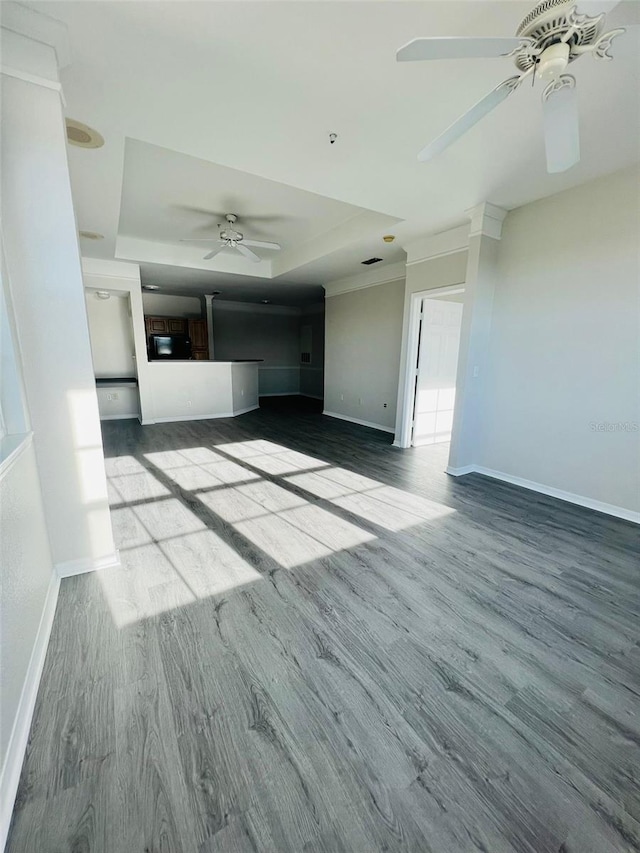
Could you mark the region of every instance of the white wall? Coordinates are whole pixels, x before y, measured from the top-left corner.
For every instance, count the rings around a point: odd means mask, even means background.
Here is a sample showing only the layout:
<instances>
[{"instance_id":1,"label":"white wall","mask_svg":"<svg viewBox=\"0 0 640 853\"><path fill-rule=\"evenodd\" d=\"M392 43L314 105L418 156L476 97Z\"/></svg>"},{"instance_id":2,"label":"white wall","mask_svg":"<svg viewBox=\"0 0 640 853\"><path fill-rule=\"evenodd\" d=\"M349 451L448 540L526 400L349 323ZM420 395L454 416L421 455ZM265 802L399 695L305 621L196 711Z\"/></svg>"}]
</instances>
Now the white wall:
<instances>
[{"instance_id":1,"label":"white wall","mask_svg":"<svg viewBox=\"0 0 640 853\"><path fill-rule=\"evenodd\" d=\"M232 409L234 413L238 413L248 409L258 408L258 371L254 365L238 364L233 364L231 367L232 389Z\"/></svg>"},{"instance_id":2,"label":"white wall","mask_svg":"<svg viewBox=\"0 0 640 853\"><path fill-rule=\"evenodd\" d=\"M640 216L638 190L640 174L636 166L521 208L507 215L498 252L487 376L484 383L484 411L481 446L476 462L483 467L627 510L640 510L640 407L639 252ZM595 425L632 424L626 429Z\"/></svg>"},{"instance_id":3,"label":"white wall","mask_svg":"<svg viewBox=\"0 0 640 853\"><path fill-rule=\"evenodd\" d=\"M142 299L145 316L160 316L199 319L202 315L201 301L198 297L194 297L147 292L142 291Z\"/></svg>"},{"instance_id":4,"label":"white wall","mask_svg":"<svg viewBox=\"0 0 640 853\"><path fill-rule=\"evenodd\" d=\"M54 562L64 571L115 557L108 502L98 410L81 273L77 233L69 179L63 111L57 84L56 56L53 48L3 29L3 61L21 62L21 72L33 67L33 76L26 80L2 74L2 164L1 168L3 237L26 393L34 436L34 444L43 490L43 502ZM52 85L39 85L38 80L46 76Z\"/></svg>"},{"instance_id":5,"label":"white wall","mask_svg":"<svg viewBox=\"0 0 640 853\"><path fill-rule=\"evenodd\" d=\"M295 394L300 392L300 366L299 343L300 309L286 306L264 305L216 300L212 308L214 325L213 334L216 360L263 359L259 372L260 394Z\"/></svg>"},{"instance_id":6,"label":"white wall","mask_svg":"<svg viewBox=\"0 0 640 853\"><path fill-rule=\"evenodd\" d=\"M49 587L54 577L53 565L45 521L34 448L30 442L8 471L4 472L0 480L0 523L2 531L0 546L0 579L2 590L0 602L0 681L2 685L0 692L0 768L4 767L8 756L9 740L16 717Z\"/></svg>"},{"instance_id":7,"label":"white wall","mask_svg":"<svg viewBox=\"0 0 640 853\"><path fill-rule=\"evenodd\" d=\"M132 322L129 300L127 294L112 293L109 299L98 298L97 291L90 290L85 293L93 363L95 376L100 378L119 377L136 377L135 356Z\"/></svg>"},{"instance_id":8,"label":"white wall","mask_svg":"<svg viewBox=\"0 0 640 853\"><path fill-rule=\"evenodd\" d=\"M232 416L236 411L257 407L257 365L236 365L207 361L161 362L149 362L146 381L149 393L154 401L152 417L145 422L201 419Z\"/></svg>"},{"instance_id":9,"label":"white wall","mask_svg":"<svg viewBox=\"0 0 640 853\"><path fill-rule=\"evenodd\" d=\"M41 487L25 401L20 360L16 344L17 337L8 287L8 275L3 254L0 287L1 402L6 435L0 438L0 797L0 850L4 845L23 758L58 587L58 580L53 565L43 506Z\"/></svg>"},{"instance_id":10,"label":"white wall","mask_svg":"<svg viewBox=\"0 0 640 853\"><path fill-rule=\"evenodd\" d=\"M119 384L97 387L98 406L101 420L140 418L139 394L137 386Z\"/></svg>"},{"instance_id":11,"label":"white wall","mask_svg":"<svg viewBox=\"0 0 640 853\"><path fill-rule=\"evenodd\" d=\"M402 279L333 296L327 295L325 306L325 373L324 406L325 412L368 423L392 430L395 423L405 287L406 282Z\"/></svg>"}]
</instances>

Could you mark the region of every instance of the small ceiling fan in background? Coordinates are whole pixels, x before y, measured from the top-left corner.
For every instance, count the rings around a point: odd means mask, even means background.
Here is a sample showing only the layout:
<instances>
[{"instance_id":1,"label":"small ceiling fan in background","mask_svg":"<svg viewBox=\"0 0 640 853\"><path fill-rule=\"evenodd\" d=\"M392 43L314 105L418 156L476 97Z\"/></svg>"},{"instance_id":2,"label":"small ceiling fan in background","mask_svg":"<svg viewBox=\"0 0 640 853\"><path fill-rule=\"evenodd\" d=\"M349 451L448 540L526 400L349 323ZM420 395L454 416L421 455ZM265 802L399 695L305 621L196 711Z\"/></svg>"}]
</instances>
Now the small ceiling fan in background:
<instances>
[{"instance_id":1,"label":"small ceiling fan in background","mask_svg":"<svg viewBox=\"0 0 640 853\"><path fill-rule=\"evenodd\" d=\"M501 83L420 152L417 158L422 162L431 160L458 139L520 86L528 77L539 77L547 84L542 93L544 134L548 173L563 172L580 161L578 102L575 77L564 72L568 65L586 53L590 53L597 59L612 59L609 50L613 39L625 32L625 27L604 32L605 13L593 17L581 13L573 0L543 0L521 22L514 37L463 37L417 38L399 49L395 58L400 62L422 60L504 57L513 59L519 73ZM597 5L608 10L618 3L604 2Z\"/></svg>"},{"instance_id":2,"label":"small ceiling fan in background","mask_svg":"<svg viewBox=\"0 0 640 853\"><path fill-rule=\"evenodd\" d=\"M281 246L277 243L257 240L245 239L243 234L234 227L238 217L234 214L225 214L226 225L218 224L219 233L217 237L201 238L185 238L180 242L200 242L216 244L212 250L202 258L209 261L225 248L237 249L240 253L252 261L258 263L262 260L251 248L280 250Z\"/></svg>"}]
</instances>

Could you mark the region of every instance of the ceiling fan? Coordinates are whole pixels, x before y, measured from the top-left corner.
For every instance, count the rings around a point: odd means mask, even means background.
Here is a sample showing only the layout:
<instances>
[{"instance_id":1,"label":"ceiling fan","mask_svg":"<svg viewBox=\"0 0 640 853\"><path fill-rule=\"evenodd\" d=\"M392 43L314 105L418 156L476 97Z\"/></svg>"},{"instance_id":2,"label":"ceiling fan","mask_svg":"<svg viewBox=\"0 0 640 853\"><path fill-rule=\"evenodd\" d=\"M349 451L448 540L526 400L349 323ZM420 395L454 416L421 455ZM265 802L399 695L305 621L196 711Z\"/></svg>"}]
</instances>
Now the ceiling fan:
<instances>
[{"instance_id":1,"label":"ceiling fan","mask_svg":"<svg viewBox=\"0 0 640 853\"><path fill-rule=\"evenodd\" d=\"M564 172L580 160L578 108L575 77L564 73L568 65L586 53L590 53L598 60L612 60L609 49L614 38L625 32L624 27L604 32L605 13L593 17L579 12L573 0L543 0L521 22L514 37L465 37L417 38L400 48L396 55L397 61L499 57L512 58L519 73L501 83L420 152L417 159L422 162L431 160L458 139L520 86L525 79L538 77L547 84L542 93L544 134L548 173ZM613 7L617 3L601 3Z\"/></svg>"},{"instance_id":2,"label":"ceiling fan","mask_svg":"<svg viewBox=\"0 0 640 853\"><path fill-rule=\"evenodd\" d=\"M277 250L281 250L281 245L272 242L253 240L246 240L243 234L234 228L237 218L236 214L225 214L226 225L218 224L219 232L217 237L189 239L182 239L181 242L201 242L218 244L202 259L208 260L214 257L225 248L233 248L252 261L258 263L263 260L248 247Z\"/></svg>"}]
</instances>

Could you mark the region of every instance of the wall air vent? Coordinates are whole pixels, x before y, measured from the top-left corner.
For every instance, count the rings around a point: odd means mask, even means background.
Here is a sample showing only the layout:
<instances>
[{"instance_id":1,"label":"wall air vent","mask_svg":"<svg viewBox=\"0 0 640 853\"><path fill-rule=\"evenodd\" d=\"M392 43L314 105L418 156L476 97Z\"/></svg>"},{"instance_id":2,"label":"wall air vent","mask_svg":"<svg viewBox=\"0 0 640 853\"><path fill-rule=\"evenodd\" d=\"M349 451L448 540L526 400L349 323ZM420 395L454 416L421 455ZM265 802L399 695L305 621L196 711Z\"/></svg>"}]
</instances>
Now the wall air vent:
<instances>
[{"instance_id":1,"label":"wall air vent","mask_svg":"<svg viewBox=\"0 0 640 853\"><path fill-rule=\"evenodd\" d=\"M361 262L361 264L366 265L371 265L379 262L383 260L383 259L376 257L374 257L367 260Z\"/></svg>"}]
</instances>

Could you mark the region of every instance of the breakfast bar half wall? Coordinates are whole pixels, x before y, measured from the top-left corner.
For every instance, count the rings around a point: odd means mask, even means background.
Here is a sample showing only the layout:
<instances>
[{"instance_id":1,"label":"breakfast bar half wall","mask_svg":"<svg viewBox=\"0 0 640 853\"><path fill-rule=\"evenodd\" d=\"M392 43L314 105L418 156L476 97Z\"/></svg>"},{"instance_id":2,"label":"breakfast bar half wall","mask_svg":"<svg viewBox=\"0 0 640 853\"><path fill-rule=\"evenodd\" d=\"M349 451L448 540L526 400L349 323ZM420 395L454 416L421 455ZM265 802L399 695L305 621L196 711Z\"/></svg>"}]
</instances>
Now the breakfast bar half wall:
<instances>
[{"instance_id":1,"label":"breakfast bar half wall","mask_svg":"<svg viewBox=\"0 0 640 853\"><path fill-rule=\"evenodd\" d=\"M232 417L258 408L258 361L239 361L229 362L207 361L174 361L170 362L152 362L147 365L146 376L151 405L152 417L147 416L142 419L142 424L227 417Z\"/></svg>"}]
</instances>

